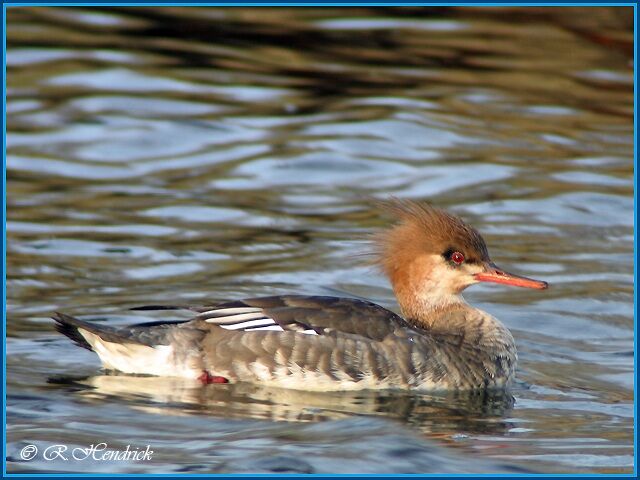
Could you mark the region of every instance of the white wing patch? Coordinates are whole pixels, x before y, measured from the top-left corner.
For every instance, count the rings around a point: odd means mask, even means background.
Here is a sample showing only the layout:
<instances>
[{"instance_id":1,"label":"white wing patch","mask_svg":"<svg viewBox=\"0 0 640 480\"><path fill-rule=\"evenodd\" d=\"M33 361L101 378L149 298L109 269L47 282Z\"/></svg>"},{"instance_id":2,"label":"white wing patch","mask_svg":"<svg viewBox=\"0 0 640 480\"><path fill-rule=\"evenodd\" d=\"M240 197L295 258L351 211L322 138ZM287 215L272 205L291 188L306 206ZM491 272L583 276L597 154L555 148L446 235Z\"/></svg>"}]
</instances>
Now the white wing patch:
<instances>
[{"instance_id":1,"label":"white wing patch","mask_svg":"<svg viewBox=\"0 0 640 480\"><path fill-rule=\"evenodd\" d=\"M230 323L218 324L223 328L229 330L253 330L257 327L267 328L270 327L277 327L280 331L284 330L271 319L266 317L260 319L237 323ZM211 320L207 320L207 322L212 323Z\"/></svg>"},{"instance_id":2,"label":"white wing patch","mask_svg":"<svg viewBox=\"0 0 640 480\"><path fill-rule=\"evenodd\" d=\"M259 331L277 331L281 332L288 331L293 331L309 335L319 335L316 331L312 329L301 330L293 328L290 330L286 330L273 319L267 316L261 308L251 307L235 307L231 308L224 308L207 311L201 313L195 318L203 320L208 323L215 324L226 330L241 330L246 332Z\"/></svg>"},{"instance_id":3,"label":"white wing patch","mask_svg":"<svg viewBox=\"0 0 640 480\"><path fill-rule=\"evenodd\" d=\"M302 331L301 332L301 333L309 335L318 335L318 334L315 330L311 329L306 329Z\"/></svg>"},{"instance_id":4,"label":"white wing patch","mask_svg":"<svg viewBox=\"0 0 640 480\"><path fill-rule=\"evenodd\" d=\"M260 327L247 329L246 331L284 331L284 329L278 325L270 325L266 326L262 326Z\"/></svg>"}]
</instances>

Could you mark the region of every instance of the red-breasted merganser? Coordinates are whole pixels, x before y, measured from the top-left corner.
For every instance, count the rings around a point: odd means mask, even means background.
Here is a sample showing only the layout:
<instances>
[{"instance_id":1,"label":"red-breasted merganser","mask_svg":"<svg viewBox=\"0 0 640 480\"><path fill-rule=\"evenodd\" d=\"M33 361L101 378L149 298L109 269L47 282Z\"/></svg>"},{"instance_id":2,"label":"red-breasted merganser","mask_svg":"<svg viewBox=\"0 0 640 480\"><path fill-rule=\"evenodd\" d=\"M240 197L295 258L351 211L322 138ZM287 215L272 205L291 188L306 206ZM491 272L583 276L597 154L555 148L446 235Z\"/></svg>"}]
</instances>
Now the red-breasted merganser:
<instances>
[{"instance_id":1,"label":"red-breasted merganser","mask_svg":"<svg viewBox=\"0 0 640 480\"><path fill-rule=\"evenodd\" d=\"M460 295L466 287L479 282L491 282L536 289L547 289L547 283L507 273L491 262L485 242L479 233L459 218L435 207L404 200L393 200L387 205L398 220L393 227L374 236L377 262L390 280L402 312L400 316L374 303L350 298L290 295L255 298L201 307L139 307L144 310L185 308L196 313L187 321L155 322L120 328L102 326L58 313L54 315L57 329L83 347L96 352L105 368L131 374L188 377L207 383L247 382L279 387L318 391L372 389L457 390L506 388L513 378L517 360L516 346L510 331L494 317L467 304Z\"/></svg>"}]
</instances>

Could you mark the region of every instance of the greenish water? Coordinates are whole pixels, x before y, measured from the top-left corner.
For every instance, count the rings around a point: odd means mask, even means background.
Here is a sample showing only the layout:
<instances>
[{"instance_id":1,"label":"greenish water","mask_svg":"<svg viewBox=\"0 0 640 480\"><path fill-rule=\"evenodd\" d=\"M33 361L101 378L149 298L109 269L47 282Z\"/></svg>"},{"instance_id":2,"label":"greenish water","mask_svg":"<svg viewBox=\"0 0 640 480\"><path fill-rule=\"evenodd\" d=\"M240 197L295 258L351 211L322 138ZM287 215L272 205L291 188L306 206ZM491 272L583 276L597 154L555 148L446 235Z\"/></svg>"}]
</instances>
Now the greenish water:
<instances>
[{"instance_id":1,"label":"greenish water","mask_svg":"<svg viewBox=\"0 0 640 480\"><path fill-rule=\"evenodd\" d=\"M634 377L633 244L633 12L631 8L141 8L133 7L90 9L11 7L7 15L7 457L9 472L313 472L317 473L516 472L631 472L633 468ZM507 269L549 281L552 288L543 292L487 286L469 288L465 299L500 318L513 331L520 353L518 380L510 396L482 397L376 393L315 394L237 385L197 387L179 380L103 375L96 357L55 332L48 317L54 309L119 325L149 319L127 308L143 304L197 303L283 293L361 296L393 309L397 306L386 279L359 259L365 235L386 224L370 199L391 196L428 200L462 215L484 234L494 260ZM151 462L47 461L40 455L48 445L86 446L101 442L115 448L152 446ZM19 458L22 447L35 444L41 453L30 462Z\"/></svg>"}]
</instances>

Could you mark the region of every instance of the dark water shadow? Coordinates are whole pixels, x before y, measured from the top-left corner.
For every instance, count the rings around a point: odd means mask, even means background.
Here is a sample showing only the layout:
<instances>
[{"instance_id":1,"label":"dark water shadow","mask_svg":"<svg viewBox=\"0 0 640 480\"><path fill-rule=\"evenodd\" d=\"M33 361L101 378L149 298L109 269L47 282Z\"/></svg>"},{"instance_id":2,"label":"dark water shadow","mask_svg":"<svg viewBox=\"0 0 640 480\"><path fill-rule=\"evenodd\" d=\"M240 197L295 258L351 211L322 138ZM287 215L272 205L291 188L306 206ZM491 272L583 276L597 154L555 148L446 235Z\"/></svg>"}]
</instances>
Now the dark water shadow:
<instances>
[{"instance_id":1,"label":"dark water shadow","mask_svg":"<svg viewBox=\"0 0 640 480\"><path fill-rule=\"evenodd\" d=\"M267 387L244 383L221 385L202 385L198 381L179 378L106 374L93 376L52 376L47 383L90 401L117 401L148 412L177 415L209 415L223 418L252 419L293 422L318 422L358 416L376 416L396 420L426 433L441 432L502 433L512 427L505 419L515 403L514 396L504 392L454 392L430 394L396 391L312 392Z\"/></svg>"}]
</instances>

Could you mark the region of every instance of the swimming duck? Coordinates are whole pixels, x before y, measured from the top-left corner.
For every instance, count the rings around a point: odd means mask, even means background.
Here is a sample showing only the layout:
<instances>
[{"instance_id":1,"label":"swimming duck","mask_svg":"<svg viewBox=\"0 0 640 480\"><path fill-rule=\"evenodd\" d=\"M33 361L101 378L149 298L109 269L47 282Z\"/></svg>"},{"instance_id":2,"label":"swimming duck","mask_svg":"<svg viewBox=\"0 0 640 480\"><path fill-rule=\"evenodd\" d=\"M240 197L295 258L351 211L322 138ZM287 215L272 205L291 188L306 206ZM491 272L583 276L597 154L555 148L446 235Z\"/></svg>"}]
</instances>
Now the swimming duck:
<instances>
[{"instance_id":1,"label":"swimming duck","mask_svg":"<svg viewBox=\"0 0 640 480\"><path fill-rule=\"evenodd\" d=\"M105 368L125 373L194 378L204 383L248 382L300 390L331 391L369 389L461 390L506 388L513 379L517 361L515 342L509 330L493 316L467 304L460 294L464 289L479 282L489 282L534 289L546 289L548 283L505 272L492 263L484 240L480 234L460 218L428 204L396 199L386 204L397 220L392 227L373 236L375 261L390 280L401 311L401 316L372 302L357 299L323 296L282 295L231 301L209 306L148 306L135 309L151 311L183 308L194 313L190 320L153 322L118 328L96 324L55 312L56 329L80 346L95 352Z\"/></svg>"}]
</instances>

